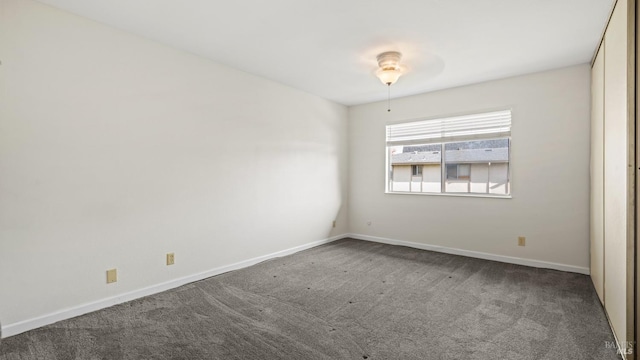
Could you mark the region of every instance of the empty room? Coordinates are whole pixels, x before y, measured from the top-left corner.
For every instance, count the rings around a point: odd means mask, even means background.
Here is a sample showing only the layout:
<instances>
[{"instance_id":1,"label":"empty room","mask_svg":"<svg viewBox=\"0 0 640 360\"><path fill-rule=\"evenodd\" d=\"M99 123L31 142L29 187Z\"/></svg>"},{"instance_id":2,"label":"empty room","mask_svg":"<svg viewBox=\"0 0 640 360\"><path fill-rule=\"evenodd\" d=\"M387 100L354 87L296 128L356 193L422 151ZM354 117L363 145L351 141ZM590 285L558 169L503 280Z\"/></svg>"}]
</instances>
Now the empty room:
<instances>
[{"instance_id":1,"label":"empty room","mask_svg":"<svg viewBox=\"0 0 640 360\"><path fill-rule=\"evenodd\" d=\"M251 0L232 2L192 0L0 0L0 360L61 359L478 359L636 359L637 315L637 97L637 0L481 0L367 1Z\"/></svg>"}]
</instances>

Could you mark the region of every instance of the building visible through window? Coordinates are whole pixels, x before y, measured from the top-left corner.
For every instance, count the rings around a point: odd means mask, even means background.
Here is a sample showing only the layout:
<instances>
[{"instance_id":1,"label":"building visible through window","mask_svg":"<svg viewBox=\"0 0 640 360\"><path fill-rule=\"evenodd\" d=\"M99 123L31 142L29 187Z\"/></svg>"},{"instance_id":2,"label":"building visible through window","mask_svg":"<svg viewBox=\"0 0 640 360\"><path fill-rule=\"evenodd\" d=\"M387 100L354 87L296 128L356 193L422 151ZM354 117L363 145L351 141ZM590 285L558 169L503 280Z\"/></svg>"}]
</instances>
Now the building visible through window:
<instances>
[{"instance_id":1,"label":"building visible through window","mask_svg":"<svg viewBox=\"0 0 640 360\"><path fill-rule=\"evenodd\" d=\"M511 191L509 169L511 139L510 138L511 115L510 111L491 113L392 125L387 126L388 173L387 192L449 193L489 194L500 196L509 195Z\"/></svg>"}]
</instances>

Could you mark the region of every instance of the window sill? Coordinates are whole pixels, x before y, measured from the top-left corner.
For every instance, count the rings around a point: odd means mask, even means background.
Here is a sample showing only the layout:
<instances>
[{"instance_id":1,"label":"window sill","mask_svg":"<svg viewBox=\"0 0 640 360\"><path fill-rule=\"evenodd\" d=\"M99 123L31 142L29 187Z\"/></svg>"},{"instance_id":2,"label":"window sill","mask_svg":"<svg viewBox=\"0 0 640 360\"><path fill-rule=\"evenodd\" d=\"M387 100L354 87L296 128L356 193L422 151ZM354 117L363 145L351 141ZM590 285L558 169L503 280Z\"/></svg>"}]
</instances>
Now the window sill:
<instances>
[{"instance_id":1,"label":"window sill","mask_svg":"<svg viewBox=\"0 0 640 360\"><path fill-rule=\"evenodd\" d=\"M458 197L465 197L482 198L505 199L512 199L512 194L506 195L491 194L469 193L439 193L417 192L402 192L394 191L396 192L385 191L385 194L394 195L408 195L431 196L435 196Z\"/></svg>"}]
</instances>

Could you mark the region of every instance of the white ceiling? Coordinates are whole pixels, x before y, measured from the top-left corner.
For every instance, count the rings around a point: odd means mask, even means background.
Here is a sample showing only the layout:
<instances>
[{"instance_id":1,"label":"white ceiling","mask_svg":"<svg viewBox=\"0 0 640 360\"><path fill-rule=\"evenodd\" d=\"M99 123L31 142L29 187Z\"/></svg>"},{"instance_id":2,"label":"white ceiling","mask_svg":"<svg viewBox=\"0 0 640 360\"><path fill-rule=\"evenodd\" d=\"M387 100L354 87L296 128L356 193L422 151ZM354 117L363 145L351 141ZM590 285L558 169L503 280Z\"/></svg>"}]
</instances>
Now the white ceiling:
<instances>
[{"instance_id":1,"label":"white ceiling","mask_svg":"<svg viewBox=\"0 0 640 360\"><path fill-rule=\"evenodd\" d=\"M515 75L589 62L598 43L614 0L267 0L222 1L213 0L41 0L39 1L147 38L206 57L223 64L274 80L346 105L352 105L386 99L387 89L374 75L376 67L375 56L382 51L395 50L403 53L403 63L409 70L391 89L393 98Z\"/></svg>"}]
</instances>

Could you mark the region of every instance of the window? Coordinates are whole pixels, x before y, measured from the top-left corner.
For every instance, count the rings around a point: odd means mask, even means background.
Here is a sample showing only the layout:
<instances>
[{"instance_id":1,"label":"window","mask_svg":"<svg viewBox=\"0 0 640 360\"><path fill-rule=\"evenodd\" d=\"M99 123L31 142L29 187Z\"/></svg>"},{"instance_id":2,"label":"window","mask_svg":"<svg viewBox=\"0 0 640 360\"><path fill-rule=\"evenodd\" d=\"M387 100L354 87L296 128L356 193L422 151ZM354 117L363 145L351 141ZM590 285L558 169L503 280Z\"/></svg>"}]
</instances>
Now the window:
<instances>
[{"instance_id":1,"label":"window","mask_svg":"<svg viewBox=\"0 0 640 360\"><path fill-rule=\"evenodd\" d=\"M447 172L447 179L470 179L470 170L471 164L446 164Z\"/></svg>"},{"instance_id":2,"label":"window","mask_svg":"<svg viewBox=\"0 0 640 360\"><path fill-rule=\"evenodd\" d=\"M510 175L510 148L511 110L395 124L386 126L387 160L387 193L429 193L484 194L498 196L506 196L511 194Z\"/></svg>"}]
</instances>

